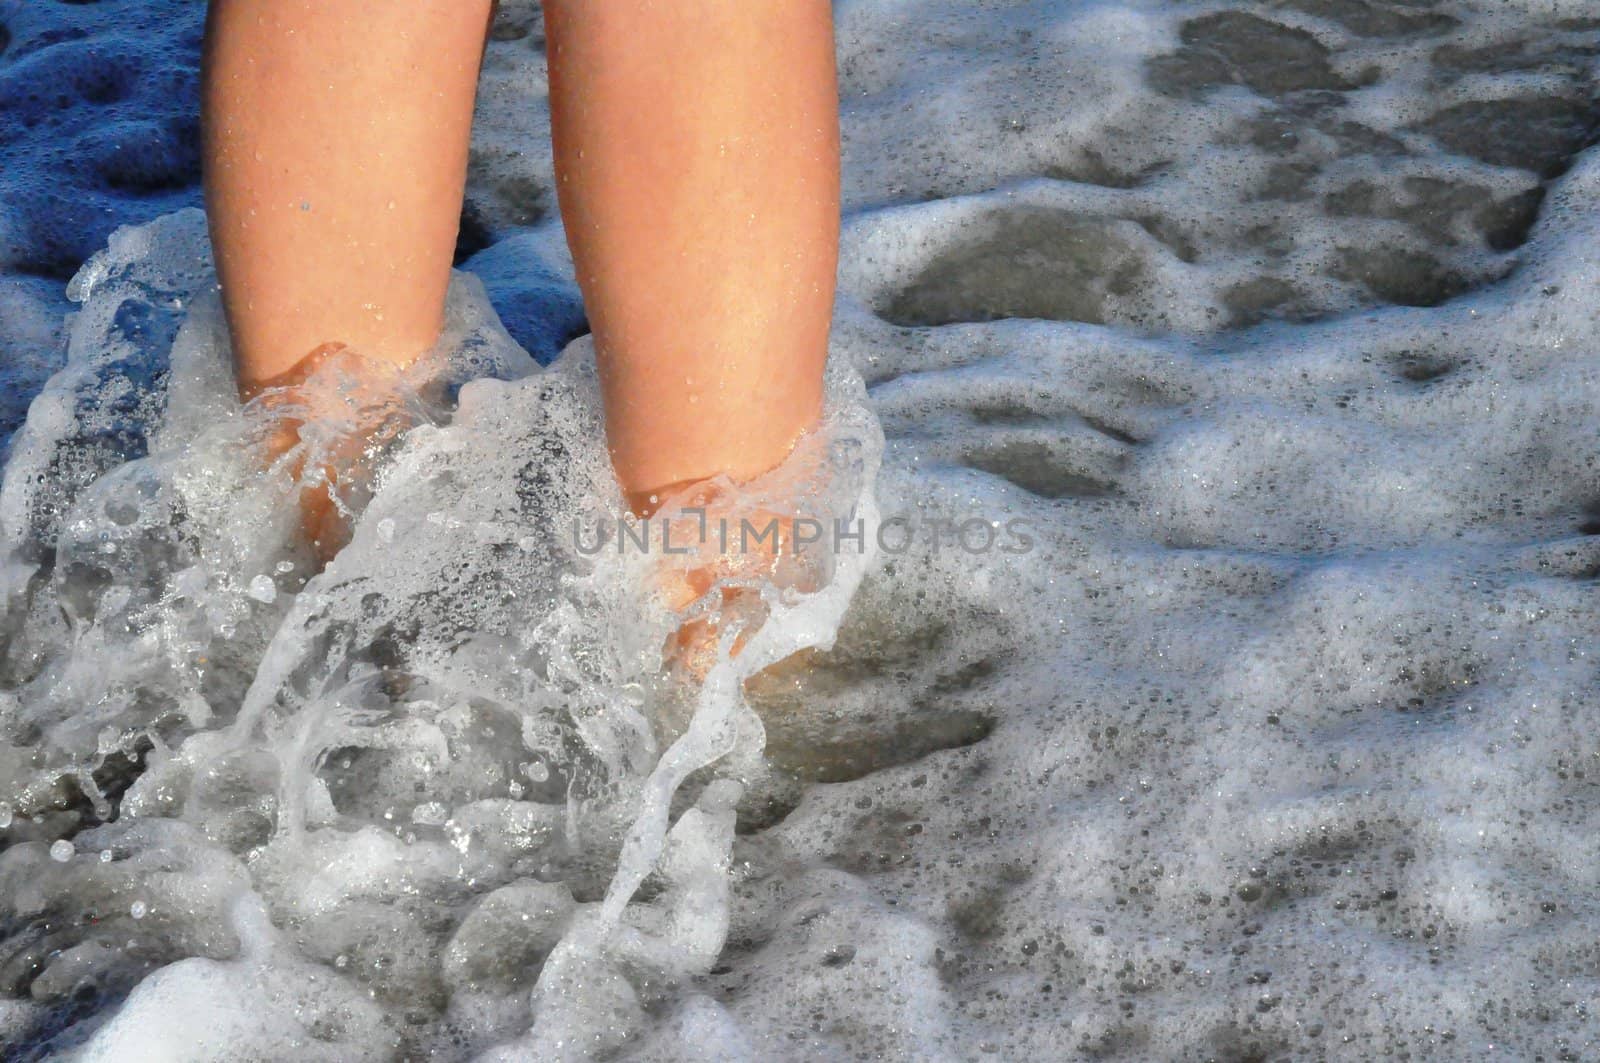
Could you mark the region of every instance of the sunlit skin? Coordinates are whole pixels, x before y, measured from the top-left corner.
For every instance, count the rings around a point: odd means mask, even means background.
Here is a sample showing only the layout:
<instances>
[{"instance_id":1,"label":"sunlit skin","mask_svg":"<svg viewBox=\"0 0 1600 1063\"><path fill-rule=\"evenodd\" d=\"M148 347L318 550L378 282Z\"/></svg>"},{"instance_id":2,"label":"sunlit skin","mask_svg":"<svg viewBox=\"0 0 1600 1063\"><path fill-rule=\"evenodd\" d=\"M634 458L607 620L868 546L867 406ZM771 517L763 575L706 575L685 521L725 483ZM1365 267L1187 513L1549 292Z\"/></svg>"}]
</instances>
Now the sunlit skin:
<instances>
[{"instance_id":1,"label":"sunlit skin","mask_svg":"<svg viewBox=\"0 0 1600 1063\"><path fill-rule=\"evenodd\" d=\"M597 346L613 465L630 503L643 512L669 487L722 475L741 481L776 466L818 417L836 265L839 198L837 105L830 5L824 0L551 0L545 5L558 196ZM211 0L204 95L207 205L242 397L296 377L315 354L342 346L402 366L426 352L438 337L463 193L475 89L492 4L485 0ZM329 515L308 502L308 533L332 543Z\"/></svg>"},{"instance_id":2,"label":"sunlit skin","mask_svg":"<svg viewBox=\"0 0 1600 1063\"><path fill-rule=\"evenodd\" d=\"M837 260L839 152L831 8L824 0L552 0L545 4L558 195L599 353L610 447L620 482L640 506L663 487L724 473L743 480L777 465L818 415Z\"/></svg>"},{"instance_id":3,"label":"sunlit skin","mask_svg":"<svg viewBox=\"0 0 1600 1063\"><path fill-rule=\"evenodd\" d=\"M372 357L404 364L428 350L439 333L465 183L473 101L491 3L482 0L213 0L209 13L203 97L207 210L242 393L248 396L328 344L346 345Z\"/></svg>"}]
</instances>

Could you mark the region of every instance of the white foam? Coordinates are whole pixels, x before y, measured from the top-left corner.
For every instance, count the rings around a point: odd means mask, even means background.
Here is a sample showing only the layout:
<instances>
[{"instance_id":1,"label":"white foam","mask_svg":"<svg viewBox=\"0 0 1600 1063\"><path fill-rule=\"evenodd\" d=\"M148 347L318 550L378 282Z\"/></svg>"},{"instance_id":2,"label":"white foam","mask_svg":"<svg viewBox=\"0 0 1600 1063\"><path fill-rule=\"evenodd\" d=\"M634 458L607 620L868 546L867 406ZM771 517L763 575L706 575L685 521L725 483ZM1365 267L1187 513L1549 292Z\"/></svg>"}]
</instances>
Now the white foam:
<instances>
[{"instance_id":1,"label":"white foam","mask_svg":"<svg viewBox=\"0 0 1600 1063\"><path fill-rule=\"evenodd\" d=\"M1600 157L1587 151L1557 180L1564 101L1592 98L1594 29L1576 3L857 2L838 5L848 207L826 440L751 497L801 495L817 513L920 520L909 548L840 556L815 596L763 588L767 621L739 657L718 654L697 697L661 680L666 614L638 601L645 560L573 549L571 522L617 516L587 341L543 372L502 331L477 282L458 276L442 353L376 409L398 432L350 505L354 539L323 573L293 541L288 465L262 478L248 458L271 418L235 403L197 214L123 232L80 276L67 365L33 404L0 488L6 572L0 908L10 930L0 1036L41 1053L199 1055L219 1045L268 1057L1142 1059L1594 1054L1599 703L1594 680L1600 247ZM508 3L480 102L474 209L498 226L551 192L539 24L530 4ZM474 258L500 303L570 290L557 223L547 219ZM970 551L926 536L933 520L1022 530L1032 549Z\"/></svg>"}]
</instances>

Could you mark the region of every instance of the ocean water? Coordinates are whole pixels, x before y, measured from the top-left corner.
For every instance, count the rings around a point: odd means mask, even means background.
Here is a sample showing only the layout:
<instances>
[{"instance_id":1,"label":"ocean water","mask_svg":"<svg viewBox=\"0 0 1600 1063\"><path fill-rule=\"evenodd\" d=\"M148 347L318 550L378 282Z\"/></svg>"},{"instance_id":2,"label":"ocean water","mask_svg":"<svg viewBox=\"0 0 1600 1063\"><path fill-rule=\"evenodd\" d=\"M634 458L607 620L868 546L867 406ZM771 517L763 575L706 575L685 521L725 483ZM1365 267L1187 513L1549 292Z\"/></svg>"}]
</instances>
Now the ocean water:
<instances>
[{"instance_id":1,"label":"ocean water","mask_svg":"<svg viewBox=\"0 0 1600 1063\"><path fill-rule=\"evenodd\" d=\"M541 20L534 4L505 1L488 50L447 340L392 393L368 395L343 362L324 367L350 422L382 424L349 507L354 540L321 572L292 530L293 460L260 468L260 443L295 411L237 405L196 193L193 111L198 2L0 3L0 427L11 435L0 500L0 1041L13 1059L1588 1059L1600 1054L1600 137L1600 18L1588 0L847 0L837 3L847 210L826 426L750 497L865 530L798 580L752 581L721 627L756 632L736 658L723 638L689 681L662 661L674 617L640 591L662 559L584 545L621 510L602 450L591 355L552 196ZM305 457L338 445L336 418L301 442Z\"/></svg>"}]
</instances>

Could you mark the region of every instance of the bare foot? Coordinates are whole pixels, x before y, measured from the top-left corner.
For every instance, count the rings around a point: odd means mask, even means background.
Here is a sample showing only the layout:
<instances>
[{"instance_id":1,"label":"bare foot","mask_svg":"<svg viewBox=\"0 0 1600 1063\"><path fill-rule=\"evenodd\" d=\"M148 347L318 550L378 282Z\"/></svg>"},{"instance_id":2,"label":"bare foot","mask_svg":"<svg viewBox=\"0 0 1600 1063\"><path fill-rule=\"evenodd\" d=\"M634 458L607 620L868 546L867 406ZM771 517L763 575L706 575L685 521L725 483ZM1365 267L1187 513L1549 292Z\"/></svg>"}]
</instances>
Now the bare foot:
<instances>
[{"instance_id":1,"label":"bare foot","mask_svg":"<svg viewBox=\"0 0 1600 1063\"><path fill-rule=\"evenodd\" d=\"M264 443L266 465L279 467L296 486L302 537L324 565L348 542L353 508L370 488L374 460L408 428L426 415L415 395L403 384L404 371L391 361L364 357L341 345L329 344L316 350L285 373L247 389L248 407L267 418L269 427Z\"/></svg>"},{"instance_id":2,"label":"bare foot","mask_svg":"<svg viewBox=\"0 0 1600 1063\"><path fill-rule=\"evenodd\" d=\"M820 588L824 576L815 545L808 552L794 516L779 512L762 500L753 503L726 481L711 481L671 489L664 504L647 501L635 507L656 525L658 545L672 544L673 553L662 552L653 589L668 608L680 614L681 623L667 638L663 654L673 672L694 682L702 681L717 661L723 638L729 638L728 655L736 657L769 616L770 608L764 593L811 593Z\"/></svg>"}]
</instances>

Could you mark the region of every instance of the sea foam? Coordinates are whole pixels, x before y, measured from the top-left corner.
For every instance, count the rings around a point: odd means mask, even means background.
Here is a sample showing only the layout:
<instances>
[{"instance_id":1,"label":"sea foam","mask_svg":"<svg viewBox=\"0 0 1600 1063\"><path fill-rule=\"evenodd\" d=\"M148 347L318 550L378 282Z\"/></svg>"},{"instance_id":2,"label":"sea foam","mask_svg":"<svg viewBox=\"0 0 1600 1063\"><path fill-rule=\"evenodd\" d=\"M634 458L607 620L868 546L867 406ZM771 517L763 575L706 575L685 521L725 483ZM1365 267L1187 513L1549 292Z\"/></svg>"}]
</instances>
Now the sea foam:
<instances>
[{"instance_id":1,"label":"sea foam","mask_svg":"<svg viewBox=\"0 0 1600 1063\"><path fill-rule=\"evenodd\" d=\"M660 648L673 619L638 593L655 558L575 551L567 524L617 518L588 355L554 206L538 7L506 2L488 50L468 193L469 247L438 359L364 416L392 425L351 505L354 539L324 572L294 540L288 466L253 462L271 417L233 402L199 217L184 213L120 233L76 281L66 365L33 402L0 491L6 557L0 815L0 1032L21 1054L499 1058L969 1059L1588 1058L1600 1003L1600 713L1593 624L1600 567L1600 158L1593 149L1600 28L1584 0L1151 2L854 0L837 4L847 202L826 445L762 490L807 496L815 513L915 522L919 534L844 553L819 596L765 589L763 634L693 687L664 680ZM16 350L47 346L51 303L37 278L7 282ZM45 56L42 6L15 20L15 50ZM975 521L1024 550L971 549L947 531Z\"/></svg>"}]
</instances>

